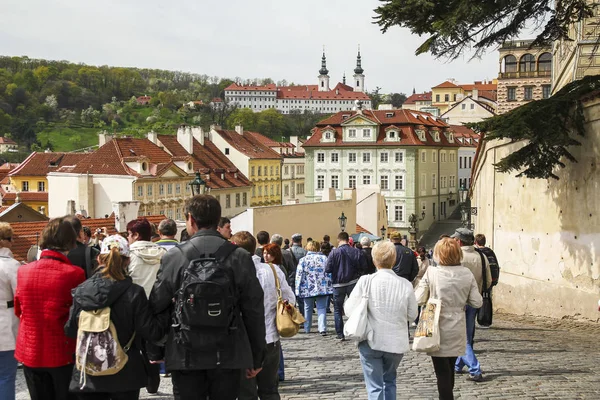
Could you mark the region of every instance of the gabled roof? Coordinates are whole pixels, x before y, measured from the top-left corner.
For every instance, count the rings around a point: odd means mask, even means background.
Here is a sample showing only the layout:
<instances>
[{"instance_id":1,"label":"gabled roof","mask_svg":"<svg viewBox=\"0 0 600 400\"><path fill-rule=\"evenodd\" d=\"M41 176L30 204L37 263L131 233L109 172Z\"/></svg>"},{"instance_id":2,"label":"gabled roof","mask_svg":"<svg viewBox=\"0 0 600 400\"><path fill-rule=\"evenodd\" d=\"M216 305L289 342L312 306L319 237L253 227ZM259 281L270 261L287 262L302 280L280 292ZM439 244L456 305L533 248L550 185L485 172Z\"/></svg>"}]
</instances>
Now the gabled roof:
<instances>
[{"instance_id":1,"label":"gabled roof","mask_svg":"<svg viewBox=\"0 0 600 400\"><path fill-rule=\"evenodd\" d=\"M444 82L438 85L433 87L434 88L458 88L459 86L449 81L444 81Z\"/></svg>"},{"instance_id":2,"label":"gabled roof","mask_svg":"<svg viewBox=\"0 0 600 400\"><path fill-rule=\"evenodd\" d=\"M477 147L481 140L481 136L477 133L471 129L463 125L450 125L451 130L454 132L455 140L459 143L460 147ZM471 139L469 144L466 140L463 140L468 138Z\"/></svg>"},{"instance_id":3,"label":"gabled roof","mask_svg":"<svg viewBox=\"0 0 600 400\"><path fill-rule=\"evenodd\" d=\"M10 171L9 176L45 176L49 173L55 171L60 168L66 166L74 166L90 154L88 153L73 153L33 152L17 167Z\"/></svg>"},{"instance_id":4,"label":"gabled roof","mask_svg":"<svg viewBox=\"0 0 600 400\"><path fill-rule=\"evenodd\" d=\"M476 104L487 111L493 115L495 115L495 111L493 107L491 105L481 101L472 98L471 96L467 96L452 105L447 111L443 113L440 117L444 116L456 108L460 104L469 100Z\"/></svg>"},{"instance_id":5,"label":"gabled roof","mask_svg":"<svg viewBox=\"0 0 600 400\"><path fill-rule=\"evenodd\" d=\"M210 140L206 139L203 147L195 138L193 141L193 153L191 156L178 141L176 135L158 135L158 139L165 149L170 152L175 160L186 159L190 159L193 163L193 169L196 171L200 170L202 173L209 174L210 178L207 182L207 186L212 189L252 186L247 177L238 170L235 166Z\"/></svg>"},{"instance_id":6,"label":"gabled roof","mask_svg":"<svg viewBox=\"0 0 600 400\"><path fill-rule=\"evenodd\" d=\"M440 134L440 142L435 142L428 131L425 135L425 141L421 141L416 132L417 130L445 132L450 131L449 126L440 119L424 112L411 110L363 110L362 115L379 122L376 141L361 141L355 142L343 141L343 124L350 120L357 111L345 111L339 112L319 122L312 131L312 135L302 147L362 147L383 146L387 147L410 146L434 146L459 147L456 142L452 143L448 141L445 135ZM386 141L386 128L396 126L399 132L400 141ZM336 131L334 141L321 142L323 132L332 128ZM343 119L343 115L352 115L347 119Z\"/></svg>"},{"instance_id":7,"label":"gabled roof","mask_svg":"<svg viewBox=\"0 0 600 400\"><path fill-rule=\"evenodd\" d=\"M251 159L279 159L280 155L269 147L257 140L255 138L252 132L246 131L241 135L235 131L227 130L215 130L219 135L233 147Z\"/></svg>"},{"instance_id":8,"label":"gabled roof","mask_svg":"<svg viewBox=\"0 0 600 400\"><path fill-rule=\"evenodd\" d=\"M13 140L10 138L4 137L0 137L0 144L15 145L17 145L17 143Z\"/></svg>"},{"instance_id":9,"label":"gabled roof","mask_svg":"<svg viewBox=\"0 0 600 400\"><path fill-rule=\"evenodd\" d=\"M431 101L432 99L432 93L430 90L429 92L412 94L413 95L409 96L403 104L414 104L418 101Z\"/></svg>"},{"instance_id":10,"label":"gabled roof","mask_svg":"<svg viewBox=\"0 0 600 400\"><path fill-rule=\"evenodd\" d=\"M22 192L24 191L18 192L6 192L2 189L2 201L12 201L12 202L16 201L17 193L21 202L48 202L48 192Z\"/></svg>"}]
</instances>

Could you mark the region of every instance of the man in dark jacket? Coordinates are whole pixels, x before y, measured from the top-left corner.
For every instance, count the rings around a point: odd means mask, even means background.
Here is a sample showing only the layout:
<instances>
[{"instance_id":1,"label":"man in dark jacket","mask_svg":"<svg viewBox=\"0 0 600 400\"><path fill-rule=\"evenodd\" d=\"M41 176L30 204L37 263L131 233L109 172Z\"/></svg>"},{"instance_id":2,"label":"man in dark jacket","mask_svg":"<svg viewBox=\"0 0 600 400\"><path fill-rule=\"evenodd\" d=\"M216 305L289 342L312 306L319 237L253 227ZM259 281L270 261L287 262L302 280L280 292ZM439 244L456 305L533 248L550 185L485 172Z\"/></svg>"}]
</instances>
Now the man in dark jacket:
<instances>
[{"instance_id":1,"label":"man in dark jacket","mask_svg":"<svg viewBox=\"0 0 600 400\"><path fill-rule=\"evenodd\" d=\"M416 277L419 270L416 257L413 251L401 244L402 237L400 232L393 232L390 236L390 238L394 244L396 249L396 262L392 269L397 275L406 279L411 283Z\"/></svg>"},{"instance_id":2,"label":"man in dark jacket","mask_svg":"<svg viewBox=\"0 0 600 400\"><path fill-rule=\"evenodd\" d=\"M360 243L362 247L361 250L365 254L365 258L367 263L367 268L364 272L364 274L372 274L377 271L373 261L372 255L371 240L366 236L361 238Z\"/></svg>"},{"instance_id":3,"label":"man in dark jacket","mask_svg":"<svg viewBox=\"0 0 600 400\"><path fill-rule=\"evenodd\" d=\"M91 277L94 273L98 265L97 258L99 252L96 248L88 246L84 244L84 235L81 221L75 216L70 216L65 219L71 223L78 237L76 247L67 254L67 258L71 261L72 264L81 267L85 272L87 278Z\"/></svg>"},{"instance_id":4,"label":"man in dark jacket","mask_svg":"<svg viewBox=\"0 0 600 400\"><path fill-rule=\"evenodd\" d=\"M257 278L254 264L249 253L241 248L237 248L219 263L224 268L230 269L236 294L236 301L233 317L237 320L236 329L231 330L229 347L208 351L198 352L187 349L175 341L175 330L171 327L165 346L165 359L167 370L172 373L173 384L178 388L180 400L212 399L233 400L238 396L241 370L246 370L246 375L250 378L256 376L261 369L266 345L265 338L263 291ZM155 313L161 313L167 310L172 310L173 299L180 288L183 273L192 260L204 254L214 254L226 241L216 230L221 214L220 204L214 197L207 195L197 195L186 202L186 218L187 230L191 236L187 242L166 253L162 258L156 281L150 296L150 303Z\"/></svg>"},{"instance_id":5,"label":"man in dark jacket","mask_svg":"<svg viewBox=\"0 0 600 400\"><path fill-rule=\"evenodd\" d=\"M363 252L348 245L349 239L349 235L345 232L341 232L338 236L338 247L331 252L327 260L325 272L332 274L333 292L334 316L335 328L338 340L345 340L343 329L344 325L342 315L344 301L347 296L349 297L355 285L359 278L367 269L367 263Z\"/></svg>"}]
</instances>

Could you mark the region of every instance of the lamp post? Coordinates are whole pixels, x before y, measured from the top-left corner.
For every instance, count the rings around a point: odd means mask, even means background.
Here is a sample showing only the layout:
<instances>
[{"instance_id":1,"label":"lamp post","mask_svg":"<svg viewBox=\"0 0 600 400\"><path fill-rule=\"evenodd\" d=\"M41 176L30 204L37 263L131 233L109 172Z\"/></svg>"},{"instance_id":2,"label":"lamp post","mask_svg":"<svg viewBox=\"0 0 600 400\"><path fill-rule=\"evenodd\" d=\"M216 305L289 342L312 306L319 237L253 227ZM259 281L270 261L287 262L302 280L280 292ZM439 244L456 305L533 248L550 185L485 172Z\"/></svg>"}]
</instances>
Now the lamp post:
<instances>
[{"instance_id":1,"label":"lamp post","mask_svg":"<svg viewBox=\"0 0 600 400\"><path fill-rule=\"evenodd\" d=\"M468 196L468 190L463 184L459 191L459 200L461 204L461 219L462 225L468 229L471 229L470 218L470 200Z\"/></svg>"},{"instance_id":2,"label":"lamp post","mask_svg":"<svg viewBox=\"0 0 600 400\"><path fill-rule=\"evenodd\" d=\"M192 195L195 196L193 195L205 194L207 190L206 186L206 182L203 180L199 171L197 171L195 175L195 178L190 182L187 184L191 187Z\"/></svg>"},{"instance_id":3,"label":"lamp post","mask_svg":"<svg viewBox=\"0 0 600 400\"><path fill-rule=\"evenodd\" d=\"M338 217L338 218L340 229L343 233L345 231L346 227L347 218L344 213L343 211L340 217Z\"/></svg>"},{"instance_id":4,"label":"lamp post","mask_svg":"<svg viewBox=\"0 0 600 400\"><path fill-rule=\"evenodd\" d=\"M382 240L384 240L386 238L385 234L387 230L385 227L385 225L382 225L381 230L380 228Z\"/></svg>"}]
</instances>

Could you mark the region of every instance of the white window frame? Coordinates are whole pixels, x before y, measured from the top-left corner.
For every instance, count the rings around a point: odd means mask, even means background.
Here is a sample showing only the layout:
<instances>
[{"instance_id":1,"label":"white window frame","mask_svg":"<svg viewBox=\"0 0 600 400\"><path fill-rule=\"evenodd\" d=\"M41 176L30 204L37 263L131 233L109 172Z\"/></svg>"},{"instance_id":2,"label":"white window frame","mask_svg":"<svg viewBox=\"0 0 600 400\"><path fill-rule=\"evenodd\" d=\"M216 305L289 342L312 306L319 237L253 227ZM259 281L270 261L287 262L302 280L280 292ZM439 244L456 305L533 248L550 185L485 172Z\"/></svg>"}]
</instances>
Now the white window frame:
<instances>
[{"instance_id":1,"label":"white window frame","mask_svg":"<svg viewBox=\"0 0 600 400\"><path fill-rule=\"evenodd\" d=\"M399 222L405 221L404 220L404 206L402 205L395 205L394 208L394 221Z\"/></svg>"},{"instance_id":2,"label":"white window frame","mask_svg":"<svg viewBox=\"0 0 600 400\"><path fill-rule=\"evenodd\" d=\"M351 138L356 138L356 129L348 129L348 137Z\"/></svg>"},{"instance_id":3,"label":"white window frame","mask_svg":"<svg viewBox=\"0 0 600 400\"><path fill-rule=\"evenodd\" d=\"M382 175L380 178L380 184L381 190L389 190L389 176L387 175Z\"/></svg>"},{"instance_id":4,"label":"white window frame","mask_svg":"<svg viewBox=\"0 0 600 400\"><path fill-rule=\"evenodd\" d=\"M331 175L331 188L335 189L339 189L339 176L337 175Z\"/></svg>"},{"instance_id":5,"label":"white window frame","mask_svg":"<svg viewBox=\"0 0 600 400\"><path fill-rule=\"evenodd\" d=\"M324 163L325 161L325 154L324 152L320 152L318 153L317 154L317 163ZM260 175L260 166L259 168L259 177Z\"/></svg>"},{"instance_id":6,"label":"white window frame","mask_svg":"<svg viewBox=\"0 0 600 400\"><path fill-rule=\"evenodd\" d=\"M348 155L349 163L356 163L357 161L357 153L355 152L349 152Z\"/></svg>"},{"instance_id":7,"label":"white window frame","mask_svg":"<svg viewBox=\"0 0 600 400\"><path fill-rule=\"evenodd\" d=\"M323 175L317 175L317 190L323 190L325 185L325 176Z\"/></svg>"},{"instance_id":8,"label":"white window frame","mask_svg":"<svg viewBox=\"0 0 600 400\"><path fill-rule=\"evenodd\" d=\"M395 152L395 162L398 163L403 163L404 161L404 153L402 152Z\"/></svg>"},{"instance_id":9,"label":"white window frame","mask_svg":"<svg viewBox=\"0 0 600 400\"><path fill-rule=\"evenodd\" d=\"M362 137L365 138L371 138L371 129L369 128L365 128L362 130L363 134Z\"/></svg>"},{"instance_id":10,"label":"white window frame","mask_svg":"<svg viewBox=\"0 0 600 400\"><path fill-rule=\"evenodd\" d=\"M363 175L363 185L370 185L371 183L371 176L369 175Z\"/></svg>"},{"instance_id":11,"label":"white window frame","mask_svg":"<svg viewBox=\"0 0 600 400\"><path fill-rule=\"evenodd\" d=\"M339 153L333 152L335 153L331 153L331 162L334 163L338 163L339 161Z\"/></svg>"},{"instance_id":12,"label":"white window frame","mask_svg":"<svg viewBox=\"0 0 600 400\"><path fill-rule=\"evenodd\" d=\"M381 152L383 153L380 153L380 162L383 163L388 163L389 161L389 153L385 152Z\"/></svg>"},{"instance_id":13,"label":"white window frame","mask_svg":"<svg viewBox=\"0 0 600 400\"><path fill-rule=\"evenodd\" d=\"M396 175L395 178L394 186L395 190L399 191L404 190L404 175Z\"/></svg>"},{"instance_id":14,"label":"white window frame","mask_svg":"<svg viewBox=\"0 0 600 400\"><path fill-rule=\"evenodd\" d=\"M371 163L371 153L369 152L363 152L362 155L362 159L363 163Z\"/></svg>"},{"instance_id":15,"label":"white window frame","mask_svg":"<svg viewBox=\"0 0 600 400\"><path fill-rule=\"evenodd\" d=\"M356 187L356 183L357 179L356 175L349 175L348 180L348 185L350 189L355 189Z\"/></svg>"}]
</instances>

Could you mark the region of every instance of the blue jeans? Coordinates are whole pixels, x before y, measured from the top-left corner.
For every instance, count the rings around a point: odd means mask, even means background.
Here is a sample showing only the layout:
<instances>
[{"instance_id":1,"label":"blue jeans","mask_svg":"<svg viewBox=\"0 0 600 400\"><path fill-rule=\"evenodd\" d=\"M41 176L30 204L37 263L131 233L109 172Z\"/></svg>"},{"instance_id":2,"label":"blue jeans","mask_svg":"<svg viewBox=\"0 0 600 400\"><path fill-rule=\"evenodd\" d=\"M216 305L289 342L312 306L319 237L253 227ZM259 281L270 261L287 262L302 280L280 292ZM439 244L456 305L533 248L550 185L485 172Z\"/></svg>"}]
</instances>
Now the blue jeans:
<instances>
[{"instance_id":1,"label":"blue jeans","mask_svg":"<svg viewBox=\"0 0 600 400\"><path fill-rule=\"evenodd\" d=\"M0 351L0 399L13 400L15 399L15 393L16 389L15 387L17 367L17 362L14 356L14 350L9 351Z\"/></svg>"},{"instance_id":2,"label":"blue jeans","mask_svg":"<svg viewBox=\"0 0 600 400\"><path fill-rule=\"evenodd\" d=\"M466 333L467 335L466 352L463 356L457 358L455 365L455 371L461 371L464 366L467 366L471 375L477 375L481 374L480 364L475 355L473 349L475 329L475 322L478 309L470 307L467 304L465 313L466 319Z\"/></svg>"},{"instance_id":3,"label":"blue jeans","mask_svg":"<svg viewBox=\"0 0 600 400\"><path fill-rule=\"evenodd\" d=\"M371 349L367 341L361 341L358 346L368 397L369 400L396 400L396 379L398 366L403 357L403 354L390 353Z\"/></svg>"},{"instance_id":4,"label":"blue jeans","mask_svg":"<svg viewBox=\"0 0 600 400\"><path fill-rule=\"evenodd\" d=\"M282 346L279 346L279 351L280 357L279 362L278 373L278 377L280 381L284 381L285 379L285 369L284 358L282 348Z\"/></svg>"},{"instance_id":5,"label":"blue jeans","mask_svg":"<svg viewBox=\"0 0 600 400\"><path fill-rule=\"evenodd\" d=\"M318 316L318 329L319 333L326 332L326 310L328 298L330 296L324 295L323 296L309 297L304 298L304 317L306 321L304 324L304 329L306 333L309 333L312 325L313 308L316 301L317 312Z\"/></svg>"},{"instance_id":6,"label":"blue jeans","mask_svg":"<svg viewBox=\"0 0 600 400\"><path fill-rule=\"evenodd\" d=\"M334 317L335 327L336 333L338 337L344 337L343 329L344 325L343 318L342 319L343 311L343 306L345 298L349 297L356 284L357 283L352 284L347 286L339 287L334 287L333 290Z\"/></svg>"}]
</instances>

